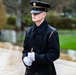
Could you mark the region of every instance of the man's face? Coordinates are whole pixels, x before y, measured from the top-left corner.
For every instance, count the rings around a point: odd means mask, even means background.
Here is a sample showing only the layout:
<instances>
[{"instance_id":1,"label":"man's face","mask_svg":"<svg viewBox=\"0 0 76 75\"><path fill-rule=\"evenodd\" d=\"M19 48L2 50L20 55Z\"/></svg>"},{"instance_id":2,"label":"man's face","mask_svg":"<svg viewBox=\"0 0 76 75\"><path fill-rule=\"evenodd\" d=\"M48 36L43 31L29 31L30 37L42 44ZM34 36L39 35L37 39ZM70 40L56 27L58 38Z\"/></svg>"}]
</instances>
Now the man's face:
<instances>
[{"instance_id":1,"label":"man's face","mask_svg":"<svg viewBox=\"0 0 76 75\"><path fill-rule=\"evenodd\" d=\"M38 22L44 19L46 15L46 12L42 12L38 14L32 14L32 21L34 22Z\"/></svg>"}]
</instances>

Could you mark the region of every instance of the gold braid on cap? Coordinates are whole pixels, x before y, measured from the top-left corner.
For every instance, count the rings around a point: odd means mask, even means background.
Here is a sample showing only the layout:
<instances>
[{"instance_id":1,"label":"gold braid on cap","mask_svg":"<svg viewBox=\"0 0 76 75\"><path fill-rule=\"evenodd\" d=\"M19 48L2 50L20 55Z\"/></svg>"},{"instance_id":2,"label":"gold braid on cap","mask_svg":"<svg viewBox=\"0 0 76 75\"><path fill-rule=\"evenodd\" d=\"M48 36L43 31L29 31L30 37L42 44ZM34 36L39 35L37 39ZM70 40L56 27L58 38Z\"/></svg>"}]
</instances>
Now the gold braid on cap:
<instances>
[{"instance_id":1,"label":"gold braid on cap","mask_svg":"<svg viewBox=\"0 0 76 75\"><path fill-rule=\"evenodd\" d=\"M32 7L39 8L46 8L44 7L38 6L34 6Z\"/></svg>"}]
</instances>

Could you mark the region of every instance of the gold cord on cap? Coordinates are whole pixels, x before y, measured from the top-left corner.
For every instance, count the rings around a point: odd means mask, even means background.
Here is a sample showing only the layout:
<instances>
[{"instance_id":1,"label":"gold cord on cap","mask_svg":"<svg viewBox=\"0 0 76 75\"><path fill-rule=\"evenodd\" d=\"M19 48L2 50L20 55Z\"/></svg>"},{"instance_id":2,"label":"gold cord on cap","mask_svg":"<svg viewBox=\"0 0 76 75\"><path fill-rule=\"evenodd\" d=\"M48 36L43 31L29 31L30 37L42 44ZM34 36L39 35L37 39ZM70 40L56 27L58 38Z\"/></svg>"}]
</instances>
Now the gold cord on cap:
<instances>
[{"instance_id":1,"label":"gold cord on cap","mask_svg":"<svg viewBox=\"0 0 76 75\"><path fill-rule=\"evenodd\" d=\"M36 6L32 6L35 8L44 8L46 7Z\"/></svg>"}]
</instances>

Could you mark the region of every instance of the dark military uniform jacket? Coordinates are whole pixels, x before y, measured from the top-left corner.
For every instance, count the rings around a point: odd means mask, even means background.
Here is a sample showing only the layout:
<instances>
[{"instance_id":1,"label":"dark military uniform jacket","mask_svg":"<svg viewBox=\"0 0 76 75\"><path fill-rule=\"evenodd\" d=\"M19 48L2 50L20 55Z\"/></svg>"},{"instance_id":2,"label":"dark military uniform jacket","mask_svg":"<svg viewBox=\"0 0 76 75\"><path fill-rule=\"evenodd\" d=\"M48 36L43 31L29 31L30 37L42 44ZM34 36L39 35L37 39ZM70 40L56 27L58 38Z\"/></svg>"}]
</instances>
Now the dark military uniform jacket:
<instances>
[{"instance_id":1,"label":"dark military uniform jacket","mask_svg":"<svg viewBox=\"0 0 76 75\"><path fill-rule=\"evenodd\" d=\"M26 65L25 63L26 69L25 75L56 75L56 73L53 61L54 61L59 58L60 52L59 45L59 41L58 34L55 28L54 28L47 23L45 19L44 21L38 28L34 23L34 25L27 29L25 38L24 43L24 49L22 53L23 53L22 59L22 61L24 57L27 56L28 52L31 52L31 48L33 48L33 50L35 53L35 60L32 64L31 66L26 66ZM52 32L53 32L52 36L51 34ZM51 35L51 37L49 36Z\"/></svg>"}]
</instances>

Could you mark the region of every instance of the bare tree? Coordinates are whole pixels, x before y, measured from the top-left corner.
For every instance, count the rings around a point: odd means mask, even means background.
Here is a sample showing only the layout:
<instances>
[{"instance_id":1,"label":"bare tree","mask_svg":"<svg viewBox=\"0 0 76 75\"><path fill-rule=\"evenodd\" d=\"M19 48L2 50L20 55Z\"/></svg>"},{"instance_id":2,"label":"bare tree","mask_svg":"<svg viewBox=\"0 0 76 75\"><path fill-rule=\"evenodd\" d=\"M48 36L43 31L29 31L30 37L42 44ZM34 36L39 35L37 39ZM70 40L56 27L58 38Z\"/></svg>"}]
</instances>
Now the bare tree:
<instances>
[{"instance_id":1,"label":"bare tree","mask_svg":"<svg viewBox=\"0 0 76 75\"><path fill-rule=\"evenodd\" d=\"M21 26L21 21L23 20L24 16L29 10L29 5L30 7L29 2L31 0L3 0L4 5L5 4L7 12L10 13L14 13L15 16L16 14L16 25L19 29Z\"/></svg>"},{"instance_id":2,"label":"bare tree","mask_svg":"<svg viewBox=\"0 0 76 75\"><path fill-rule=\"evenodd\" d=\"M1 30L6 23L6 14L5 9L2 3L2 0L0 0L0 28Z\"/></svg>"},{"instance_id":3,"label":"bare tree","mask_svg":"<svg viewBox=\"0 0 76 75\"><path fill-rule=\"evenodd\" d=\"M8 12L13 13L16 15L16 25L19 28L21 27L21 22L23 19L25 15L28 11L30 11L30 0L3 0L4 3ZM74 1L75 2L75 0L72 1L72 0L39 0L39 1L45 1L45 2L48 2L51 5L51 10L54 10L58 12L63 12L65 9L71 8L72 11L72 7L75 7ZM72 5L72 7L70 6L70 3L73 3ZM37 0L33 0L33 1L37 1ZM73 5L74 4L74 5Z\"/></svg>"}]
</instances>

